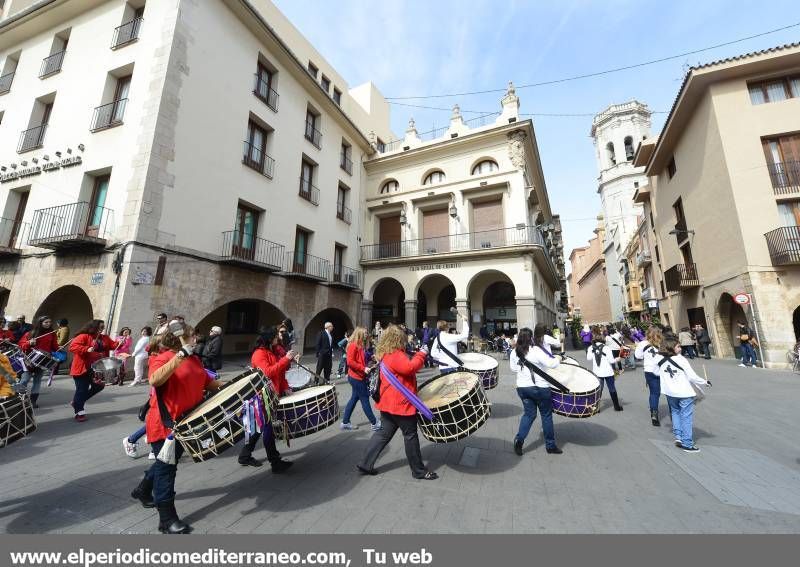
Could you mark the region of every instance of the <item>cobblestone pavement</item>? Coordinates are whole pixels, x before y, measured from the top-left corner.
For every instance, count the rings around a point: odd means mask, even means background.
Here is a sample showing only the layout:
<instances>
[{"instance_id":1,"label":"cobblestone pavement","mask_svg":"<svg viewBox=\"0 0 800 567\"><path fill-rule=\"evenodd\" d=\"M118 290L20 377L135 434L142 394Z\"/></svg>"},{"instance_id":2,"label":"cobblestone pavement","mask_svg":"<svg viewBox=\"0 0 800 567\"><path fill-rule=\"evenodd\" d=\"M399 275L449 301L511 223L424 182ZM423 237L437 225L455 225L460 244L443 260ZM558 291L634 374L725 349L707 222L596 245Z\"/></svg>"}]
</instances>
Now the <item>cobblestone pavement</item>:
<instances>
[{"instance_id":1,"label":"cobblestone pavement","mask_svg":"<svg viewBox=\"0 0 800 567\"><path fill-rule=\"evenodd\" d=\"M651 427L642 370L628 371L617 382L625 412L614 412L606 396L599 414L583 421L555 416L556 437L564 455L546 455L537 419L521 459L513 453L511 442L522 411L506 361L500 361L501 385L487 393L493 405L491 418L478 432L461 442L438 445L422 440L423 457L441 477L436 482L411 479L399 434L378 461L379 476L361 477L353 470L372 432L359 407L352 420L362 428L345 433L336 426L278 448L296 464L286 475L273 475L267 466L257 469L238 466L235 449L207 462L196 464L184 456L177 477L178 511L201 533L576 533L796 532L800 530L800 444L797 440L800 375L779 371L739 368L734 361L708 361L705 366L714 385L696 411L695 437L703 452L689 455L673 447L664 397L661 402L663 427ZM31 436L0 450L0 531L8 533L153 533L157 523L155 511L143 509L128 496L148 464L147 458L134 460L123 455L121 439L140 426L135 413L147 394L146 388L109 387L86 405L90 421L75 424L68 405L74 386L65 376L43 391L37 416L39 427ZM348 384L336 387L342 404L350 397Z\"/></svg>"}]
</instances>

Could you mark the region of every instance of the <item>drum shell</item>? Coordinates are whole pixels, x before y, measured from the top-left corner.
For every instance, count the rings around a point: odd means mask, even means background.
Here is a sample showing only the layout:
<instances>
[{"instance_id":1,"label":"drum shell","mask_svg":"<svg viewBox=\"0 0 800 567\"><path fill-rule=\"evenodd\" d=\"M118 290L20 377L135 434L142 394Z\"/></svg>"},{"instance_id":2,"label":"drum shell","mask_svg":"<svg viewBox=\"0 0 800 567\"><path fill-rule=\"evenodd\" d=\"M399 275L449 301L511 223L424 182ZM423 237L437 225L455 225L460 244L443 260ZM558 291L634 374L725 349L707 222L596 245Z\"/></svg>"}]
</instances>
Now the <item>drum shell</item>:
<instances>
[{"instance_id":1,"label":"drum shell","mask_svg":"<svg viewBox=\"0 0 800 567\"><path fill-rule=\"evenodd\" d=\"M27 357L31 365L48 371L53 369L58 365L58 361L50 355L50 353L37 349L31 349L31 350Z\"/></svg>"},{"instance_id":2,"label":"drum shell","mask_svg":"<svg viewBox=\"0 0 800 567\"><path fill-rule=\"evenodd\" d=\"M484 390L488 390L496 388L499 383L499 364L497 360L487 355L482 355L487 361L491 361L494 365L492 368L482 369L470 366L469 362L465 361L463 366L458 368L458 371L473 373L479 375Z\"/></svg>"},{"instance_id":3,"label":"drum shell","mask_svg":"<svg viewBox=\"0 0 800 567\"><path fill-rule=\"evenodd\" d=\"M91 368L94 374L94 380L109 385L116 383L119 378L119 370L123 363L121 360L111 357L104 357L92 363Z\"/></svg>"},{"instance_id":4,"label":"drum shell","mask_svg":"<svg viewBox=\"0 0 800 567\"><path fill-rule=\"evenodd\" d=\"M595 386L588 389L580 388L584 391L577 391L561 392L551 386L551 392L553 412L564 417L581 418L587 418L596 414L599 410L599 402L601 398L603 389L602 382L598 380L596 376L582 366L574 365L572 372L581 372L591 376L592 382ZM569 382L565 380L563 383L569 387ZM554 377L559 379L557 372ZM573 366L570 363L564 366Z\"/></svg>"},{"instance_id":5,"label":"drum shell","mask_svg":"<svg viewBox=\"0 0 800 567\"><path fill-rule=\"evenodd\" d=\"M458 399L447 404L430 409L434 416L434 421L428 421L418 413L418 423L420 431L427 440L436 443L448 443L457 441L470 435L479 429L488 419L491 413L491 408L482 385L482 381L478 380L472 388ZM420 386L418 392L423 390L426 386L436 380L444 378L453 374L443 374L435 377L427 381Z\"/></svg>"},{"instance_id":6,"label":"drum shell","mask_svg":"<svg viewBox=\"0 0 800 567\"><path fill-rule=\"evenodd\" d=\"M32 405L29 396L16 394L5 398L0 398L0 448L5 446L32 433L36 428L36 424Z\"/></svg>"},{"instance_id":7,"label":"drum shell","mask_svg":"<svg viewBox=\"0 0 800 567\"><path fill-rule=\"evenodd\" d=\"M338 420L340 412L335 386L330 386L330 389L324 390L318 395L291 402L285 399L280 400L276 410L276 419L280 435L285 438L292 439L308 435L326 428Z\"/></svg>"}]
</instances>

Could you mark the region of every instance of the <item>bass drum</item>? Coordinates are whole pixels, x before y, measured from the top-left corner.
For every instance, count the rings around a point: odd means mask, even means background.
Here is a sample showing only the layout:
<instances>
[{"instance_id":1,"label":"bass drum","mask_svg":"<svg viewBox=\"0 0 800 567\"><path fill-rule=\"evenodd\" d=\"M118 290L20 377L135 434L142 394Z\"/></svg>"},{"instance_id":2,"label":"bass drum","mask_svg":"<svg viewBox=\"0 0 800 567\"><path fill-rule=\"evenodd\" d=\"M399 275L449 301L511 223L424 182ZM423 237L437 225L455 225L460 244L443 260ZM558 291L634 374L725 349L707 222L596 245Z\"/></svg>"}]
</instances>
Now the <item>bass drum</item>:
<instances>
[{"instance_id":1,"label":"bass drum","mask_svg":"<svg viewBox=\"0 0 800 567\"><path fill-rule=\"evenodd\" d=\"M27 436L36 429L36 424L32 405L29 396L16 394L11 396L0 398L0 448L1 448L17 440Z\"/></svg>"},{"instance_id":2,"label":"bass drum","mask_svg":"<svg viewBox=\"0 0 800 567\"><path fill-rule=\"evenodd\" d=\"M499 380L498 370L499 364L497 360L491 356L478 353L464 353L459 355L464 365L458 371L471 372L476 374L480 377L484 391L497 387Z\"/></svg>"},{"instance_id":3,"label":"bass drum","mask_svg":"<svg viewBox=\"0 0 800 567\"><path fill-rule=\"evenodd\" d=\"M490 415L491 408L478 375L471 372L454 372L438 376L423 384L418 391L418 396L433 414L433 420L429 421L418 414L419 427L424 437L430 441L438 443L446 443L459 440L472 434L486 422Z\"/></svg>"},{"instance_id":4,"label":"bass drum","mask_svg":"<svg viewBox=\"0 0 800 567\"><path fill-rule=\"evenodd\" d=\"M566 417L583 418L591 417L599 411L599 403L602 393L602 383L592 372L580 366L564 363L555 368L546 370L550 375L567 388L569 392L561 392L551 386L553 412Z\"/></svg>"}]
</instances>

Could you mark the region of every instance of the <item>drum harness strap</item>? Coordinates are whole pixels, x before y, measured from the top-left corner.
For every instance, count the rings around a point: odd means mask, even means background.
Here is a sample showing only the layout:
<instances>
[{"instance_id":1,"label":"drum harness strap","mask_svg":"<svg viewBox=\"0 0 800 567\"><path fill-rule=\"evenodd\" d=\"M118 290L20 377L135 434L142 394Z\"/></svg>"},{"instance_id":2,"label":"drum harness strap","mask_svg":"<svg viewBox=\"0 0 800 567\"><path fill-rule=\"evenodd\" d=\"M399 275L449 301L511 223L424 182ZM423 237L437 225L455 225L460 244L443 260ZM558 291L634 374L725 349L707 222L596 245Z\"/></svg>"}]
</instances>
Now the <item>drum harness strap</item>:
<instances>
[{"instance_id":1,"label":"drum harness strap","mask_svg":"<svg viewBox=\"0 0 800 567\"><path fill-rule=\"evenodd\" d=\"M609 338L621 348L622 348L623 345L612 335L609 335Z\"/></svg>"},{"instance_id":2,"label":"drum harness strap","mask_svg":"<svg viewBox=\"0 0 800 567\"><path fill-rule=\"evenodd\" d=\"M424 418L430 421L433 421L434 416L432 412L416 394L411 391L397 379L397 378L388 368L384 363L380 363L380 370L386 377L390 384L396 388L420 413Z\"/></svg>"},{"instance_id":3,"label":"drum harness strap","mask_svg":"<svg viewBox=\"0 0 800 567\"><path fill-rule=\"evenodd\" d=\"M440 350L453 360L459 367L463 367L464 365L463 361L456 355L455 355L443 345L440 338L441 333L437 335L437 342ZM442 365L443 363L437 360L438 364Z\"/></svg>"},{"instance_id":4,"label":"drum harness strap","mask_svg":"<svg viewBox=\"0 0 800 567\"><path fill-rule=\"evenodd\" d=\"M523 357L524 358L520 358L521 362L529 369L529 371L538 375L544 379L558 390L563 393L569 392L569 389L562 384L554 378Z\"/></svg>"}]
</instances>

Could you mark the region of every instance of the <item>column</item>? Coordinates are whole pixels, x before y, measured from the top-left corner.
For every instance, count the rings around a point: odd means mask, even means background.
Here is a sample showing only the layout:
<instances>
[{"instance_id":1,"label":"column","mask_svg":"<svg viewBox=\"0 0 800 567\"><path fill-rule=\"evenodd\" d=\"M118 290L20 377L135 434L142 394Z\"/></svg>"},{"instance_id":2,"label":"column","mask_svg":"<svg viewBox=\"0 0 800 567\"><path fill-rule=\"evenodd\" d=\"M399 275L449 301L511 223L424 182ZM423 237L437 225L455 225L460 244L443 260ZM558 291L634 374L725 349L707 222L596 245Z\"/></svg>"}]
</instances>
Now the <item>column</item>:
<instances>
[{"instance_id":1,"label":"column","mask_svg":"<svg viewBox=\"0 0 800 567\"><path fill-rule=\"evenodd\" d=\"M418 302L415 300L407 300L404 302L405 308L405 324L408 329L415 330L417 325L417 310Z\"/></svg>"},{"instance_id":2,"label":"column","mask_svg":"<svg viewBox=\"0 0 800 567\"><path fill-rule=\"evenodd\" d=\"M362 300L361 307L360 323L369 333L373 326L372 318L373 302L369 300Z\"/></svg>"},{"instance_id":3,"label":"column","mask_svg":"<svg viewBox=\"0 0 800 567\"><path fill-rule=\"evenodd\" d=\"M457 312L459 319L465 318L469 321L470 314L469 309L469 303L468 299L456 298L456 306ZM458 329L460 332L460 325Z\"/></svg>"},{"instance_id":4,"label":"column","mask_svg":"<svg viewBox=\"0 0 800 567\"><path fill-rule=\"evenodd\" d=\"M537 321L536 304L537 302L533 296L516 296L516 312L517 324L519 329L526 327L533 329Z\"/></svg>"}]
</instances>

